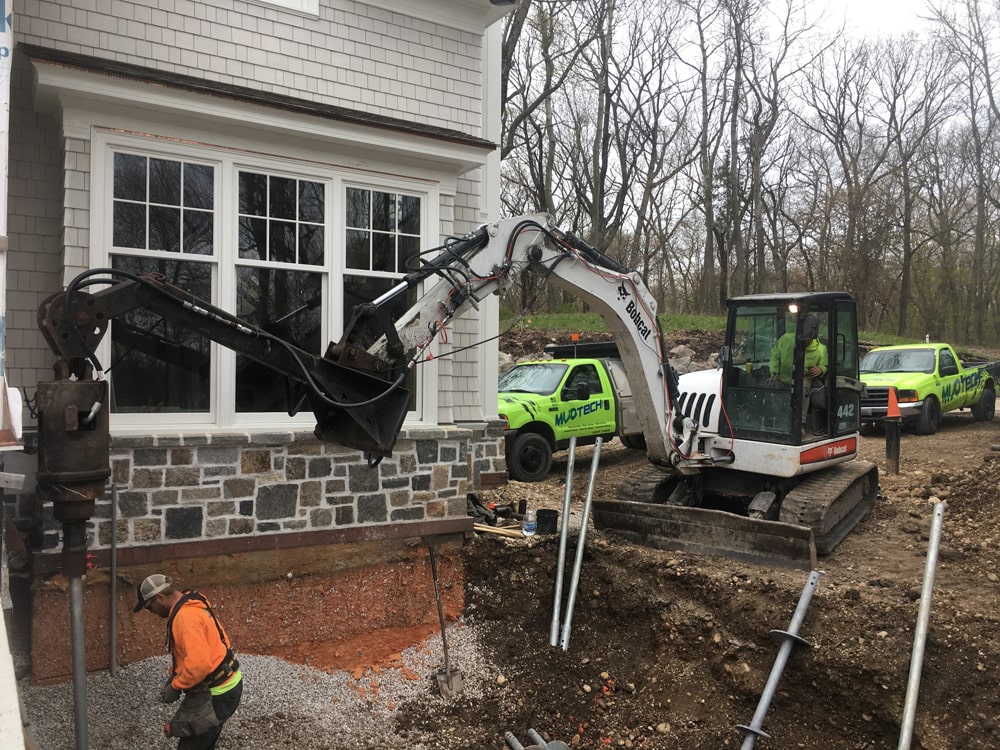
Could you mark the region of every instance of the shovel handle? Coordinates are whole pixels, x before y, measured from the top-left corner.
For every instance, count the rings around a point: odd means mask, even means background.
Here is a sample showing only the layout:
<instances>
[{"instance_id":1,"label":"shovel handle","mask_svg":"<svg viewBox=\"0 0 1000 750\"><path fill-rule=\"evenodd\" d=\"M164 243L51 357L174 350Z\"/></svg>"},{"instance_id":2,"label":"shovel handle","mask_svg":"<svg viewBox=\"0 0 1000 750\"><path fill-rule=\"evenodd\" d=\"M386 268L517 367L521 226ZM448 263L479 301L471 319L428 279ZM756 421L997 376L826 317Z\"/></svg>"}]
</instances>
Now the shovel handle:
<instances>
[{"instance_id":1,"label":"shovel handle","mask_svg":"<svg viewBox=\"0 0 1000 750\"><path fill-rule=\"evenodd\" d=\"M438 577L433 545L428 545L430 563L432 574L436 604L438 613L442 639L445 673L450 674L449 658L447 641L446 636L446 627L444 618L438 581Z\"/></svg>"}]
</instances>

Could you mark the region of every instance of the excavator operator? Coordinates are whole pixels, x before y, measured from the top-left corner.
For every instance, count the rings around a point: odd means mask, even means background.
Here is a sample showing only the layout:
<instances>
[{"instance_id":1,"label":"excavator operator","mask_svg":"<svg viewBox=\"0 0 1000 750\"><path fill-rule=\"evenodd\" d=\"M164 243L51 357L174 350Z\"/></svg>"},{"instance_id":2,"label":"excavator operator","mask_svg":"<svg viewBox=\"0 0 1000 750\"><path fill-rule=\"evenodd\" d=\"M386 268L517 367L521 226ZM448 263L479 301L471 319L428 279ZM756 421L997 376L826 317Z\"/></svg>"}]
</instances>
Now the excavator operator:
<instances>
[{"instance_id":1,"label":"excavator operator","mask_svg":"<svg viewBox=\"0 0 1000 750\"><path fill-rule=\"evenodd\" d=\"M803 398L801 412L802 433L806 434L808 413L811 404L819 408L825 408L824 385L823 379L828 369L828 349L819 339L819 318L811 313L804 316L801 329L802 340L807 342L804 348L803 373ZM771 378L768 384L772 387L790 387L793 383L794 359L796 339L794 330L789 330L778 339L771 352L770 365Z\"/></svg>"}]
</instances>

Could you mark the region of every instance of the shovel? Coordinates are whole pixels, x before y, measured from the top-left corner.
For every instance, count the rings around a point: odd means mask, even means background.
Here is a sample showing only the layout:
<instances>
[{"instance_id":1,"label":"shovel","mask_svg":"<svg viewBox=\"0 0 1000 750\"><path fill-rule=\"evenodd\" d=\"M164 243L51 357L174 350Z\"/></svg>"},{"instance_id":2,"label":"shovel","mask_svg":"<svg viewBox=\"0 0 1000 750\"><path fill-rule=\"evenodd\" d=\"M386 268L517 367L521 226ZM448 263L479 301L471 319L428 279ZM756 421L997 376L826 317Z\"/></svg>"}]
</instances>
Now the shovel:
<instances>
[{"instance_id":1,"label":"shovel","mask_svg":"<svg viewBox=\"0 0 1000 750\"><path fill-rule=\"evenodd\" d=\"M444 658L444 665L436 671L435 676L439 691L443 698L448 699L455 697L463 690L463 675L459 669L450 667L445 623L441 601L438 578L433 545L429 545L428 547L438 614L440 623Z\"/></svg>"}]
</instances>

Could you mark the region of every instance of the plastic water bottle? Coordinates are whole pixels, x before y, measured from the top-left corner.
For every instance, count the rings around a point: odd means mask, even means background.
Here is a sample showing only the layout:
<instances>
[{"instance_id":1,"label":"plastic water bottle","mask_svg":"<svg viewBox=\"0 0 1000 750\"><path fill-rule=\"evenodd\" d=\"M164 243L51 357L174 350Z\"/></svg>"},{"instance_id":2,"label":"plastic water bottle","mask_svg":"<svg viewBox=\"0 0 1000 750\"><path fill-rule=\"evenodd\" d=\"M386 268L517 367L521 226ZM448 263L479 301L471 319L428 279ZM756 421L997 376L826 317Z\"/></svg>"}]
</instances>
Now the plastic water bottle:
<instances>
[{"instance_id":1,"label":"plastic water bottle","mask_svg":"<svg viewBox=\"0 0 1000 750\"><path fill-rule=\"evenodd\" d=\"M522 535L526 537L535 536L537 529L537 522L535 510L527 510L524 515L524 518L522 524Z\"/></svg>"}]
</instances>

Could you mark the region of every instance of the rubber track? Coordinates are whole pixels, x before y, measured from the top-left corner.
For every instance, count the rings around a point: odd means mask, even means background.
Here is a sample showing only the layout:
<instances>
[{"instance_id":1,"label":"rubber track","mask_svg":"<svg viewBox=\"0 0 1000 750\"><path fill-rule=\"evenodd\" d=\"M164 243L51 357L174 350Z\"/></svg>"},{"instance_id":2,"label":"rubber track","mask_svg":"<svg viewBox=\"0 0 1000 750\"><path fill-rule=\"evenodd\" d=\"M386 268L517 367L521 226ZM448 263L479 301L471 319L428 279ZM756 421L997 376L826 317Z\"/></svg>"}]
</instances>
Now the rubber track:
<instances>
[{"instance_id":1,"label":"rubber track","mask_svg":"<svg viewBox=\"0 0 1000 750\"><path fill-rule=\"evenodd\" d=\"M873 503L878 491L877 467L868 461L853 461L825 469L807 477L783 498L779 521L810 527L813 531L817 550L820 555L828 555L864 516Z\"/></svg>"},{"instance_id":2,"label":"rubber track","mask_svg":"<svg viewBox=\"0 0 1000 750\"><path fill-rule=\"evenodd\" d=\"M676 479L677 475L665 471L653 466L649 466L632 473L618 485L617 495L619 499L634 502L656 503L666 501L658 496L664 492L659 488L670 480Z\"/></svg>"}]
</instances>

